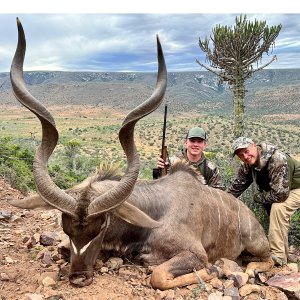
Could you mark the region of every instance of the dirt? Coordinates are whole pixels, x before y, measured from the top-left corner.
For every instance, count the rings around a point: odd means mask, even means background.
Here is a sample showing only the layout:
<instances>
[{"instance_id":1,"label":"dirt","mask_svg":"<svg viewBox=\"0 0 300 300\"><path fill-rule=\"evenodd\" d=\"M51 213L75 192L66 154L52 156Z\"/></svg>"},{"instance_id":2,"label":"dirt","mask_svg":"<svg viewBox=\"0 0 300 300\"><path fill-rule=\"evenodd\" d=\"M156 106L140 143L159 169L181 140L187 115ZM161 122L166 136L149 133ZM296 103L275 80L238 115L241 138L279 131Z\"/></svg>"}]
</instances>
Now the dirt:
<instances>
[{"instance_id":1,"label":"dirt","mask_svg":"<svg viewBox=\"0 0 300 300\"><path fill-rule=\"evenodd\" d=\"M57 272L58 264L46 265L40 258L40 254L46 247L51 253L55 253L59 239L53 246L42 246L38 242L33 246L28 244L28 240L36 234L41 234L44 232L54 232L60 235L62 231L58 221L57 215L54 210L47 211L35 210L24 210L13 207L8 203L8 199L25 198L20 192L14 189L2 179L0 179L0 217L2 212L2 219L0 218L0 300L48 299L54 300L63 299L71 300L88 299L94 300L119 299L161 299L169 293L154 290L149 284L150 273L148 269L142 267L125 261L122 267L122 274L120 275L118 271L104 269L101 261L98 262L100 266L95 272L93 283L89 286L81 288L73 287L69 282L67 275L61 276L54 286L44 286L41 282L44 273L49 272ZM173 295L171 299L187 299L194 294L193 290L196 286L178 289L171 291ZM66 262L60 269L60 273L67 273L69 264ZM7 213L12 215L8 220L3 217Z\"/></svg>"},{"instance_id":2,"label":"dirt","mask_svg":"<svg viewBox=\"0 0 300 300\"><path fill-rule=\"evenodd\" d=\"M58 245L65 236L61 228L58 213L54 210L43 211L39 210L24 210L13 207L7 203L9 199L25 198L20 192L14 189L0 177L0 300L39 300L43 299L54 300L64 299L69 300L83 300L87 299L96 300L118 299L135 300L158 300L162 299L175 300L179 299L200 300L208 299L210 293L216 292L222 282L218 283L217 288L211 290L211 292L203 290L203 283L196 284L163 292L152 288L149 283L152 268L146 268L124 260L122 265L117 268L112 266L112 261L107 262L97 259L92 285L80 288L70 285L68 278L69 263L67 257L58 251ZM54 243L48 245L42 244L40 236L44 233L48 233L48 238L51 239L51 234L55 233ZM271 299L288 299L280 296ZM300 252L298 252L297 261L300 261ZM50 254L51 259L47 258L46 253ZM281 293L277 288L275 293Z\"/></svg>"}]
</instances>

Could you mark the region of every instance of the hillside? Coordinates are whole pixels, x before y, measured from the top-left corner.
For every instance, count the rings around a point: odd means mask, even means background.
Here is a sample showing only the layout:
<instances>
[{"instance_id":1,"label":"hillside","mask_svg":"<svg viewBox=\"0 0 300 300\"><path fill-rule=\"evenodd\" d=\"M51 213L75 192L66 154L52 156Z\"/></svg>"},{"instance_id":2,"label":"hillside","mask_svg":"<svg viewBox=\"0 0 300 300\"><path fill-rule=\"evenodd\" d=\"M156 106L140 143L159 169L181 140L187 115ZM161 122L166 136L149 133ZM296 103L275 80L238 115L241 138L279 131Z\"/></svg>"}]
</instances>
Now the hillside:
<instances>
[{"instance_id":1,"label":"hillside","mask_svg":"<svg viewBox=\"0 0 300 300\"><path fill-rule=\"evenodd\" d=\"M88 105L109 107L121 111L128 111L151 95L156 78L156 73L118 73L84 72L25 72L25 81L32 94L48 106L57 104L62 105ZM169 104L169 111L175 115L190 111L203 114L232 115L232 94L227 84L218 85L218 77L207 71L197 72L169 72L168 77L168 85L166 95L166 99ZM300 69L290 69L288 70L263 70L256 73L246 83L247 92L245 101L247 115L290 114L299 113ZM11 91L9 73L0 73L0 105L7 104L15 104L16 101Z\"/></svg>"}]
</instances>

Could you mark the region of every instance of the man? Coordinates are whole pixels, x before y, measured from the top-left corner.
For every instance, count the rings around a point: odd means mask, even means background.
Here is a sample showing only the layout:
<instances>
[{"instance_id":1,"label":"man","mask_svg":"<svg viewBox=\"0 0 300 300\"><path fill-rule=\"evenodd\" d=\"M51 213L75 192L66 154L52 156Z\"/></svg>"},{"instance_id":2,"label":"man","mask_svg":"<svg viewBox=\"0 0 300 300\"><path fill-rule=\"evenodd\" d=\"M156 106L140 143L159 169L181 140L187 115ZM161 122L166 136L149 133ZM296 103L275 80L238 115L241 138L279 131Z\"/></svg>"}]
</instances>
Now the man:
<instances>
[{"instance_id":1,"label":"man","mask_svg":"<svg viewBox=\"0 0 300 300\"><path fill-rule=\"evenodd\" d=\"M170 157L169 161L164 162L164 160L159 157L157 163L157 168L161 169L167 166L168 169L176 160L181 159L186 160L190 164L195 166L203 176L209 186L216 188L225 189L222 183L218 168L210 161L206 158L203 151L205 150L207 143L207 137L206 133L203 128L198 127L194 127L188 131L184 145L184 149L173 157Z\"/></svg>"},{"instance_id":2,"label":"man","mask_svg":"<svg viewBox=\"0 0 300 300\"><path fill-rule=\"evenodd\" d=\"M300 162L279 150L276 146L264 143L256 144L251 139L244 137L240 137L234 141L232 148L234 157L235 154L243 163L239 169L236 177L228 191L236 197L238 197L253 183L257 186L257 191L254 195L254 201L270 207L270 219L268 237L273 259L276 265L283 265L287 263L288 253L288 231L292 215L300 206Z\"/></svg>"}]
</instances>

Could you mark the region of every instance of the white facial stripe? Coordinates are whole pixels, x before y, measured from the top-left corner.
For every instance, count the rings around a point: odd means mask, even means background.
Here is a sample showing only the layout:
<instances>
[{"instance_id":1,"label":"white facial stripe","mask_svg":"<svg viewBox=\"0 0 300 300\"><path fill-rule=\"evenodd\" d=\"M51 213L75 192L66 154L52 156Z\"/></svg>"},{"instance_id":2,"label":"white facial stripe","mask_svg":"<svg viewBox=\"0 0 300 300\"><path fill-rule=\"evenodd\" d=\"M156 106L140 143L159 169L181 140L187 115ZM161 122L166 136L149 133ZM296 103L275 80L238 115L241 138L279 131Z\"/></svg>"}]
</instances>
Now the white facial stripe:
<instances>
[{"instance_id":1,"label":"white facial stripe","mask_svg":"<svg viewBox=\"0 0 300 300\"><path fill-rule=\"evenodd\" d=\"M81 250L80 248L80 255L82 255L86 250L89 246L92 241L91 241L83 247L82 248Z\"/></svg>"},{"instance_id":2,"label":"white facial stripe","mask_svg":"<svg viewBox=\"0 0 300 300\"><path fill-rule=\"evenodd\" d=\"M82 255L86 250L89 246L92 241L90 241L90 242L80 249L79 254ZM75 255L77 255L78 251L75 245L71 239L71 244Z\"/></svg>"},{"instance_id":3,"label":"white facial stripe","mask_svg":"<svg viewBox=\"0 0 300 300\"><path fill-rule=\"evenodd\" d=\"M110 215L107 215L107 217L104 223L101 226L99 235L100 233L101 235L102 230L108 227L110 223ZM81 248L79 252L79 255L82 255L87 249L93 240L91 240L91 241ZM71 239L70 238L72 249L73 247L74 254L77 255L78 251L75 245Z\"/></svg>"},{"instance_id":4,"label":"white facial stripe","mask_svg":"<svg viewBox=\"0 0 300 300\"><path fill-rule=\"evenodd\" d=\"M78 251L77 250L73 242L72 241L71 239L71 244L74 252L75 254L76 255Z\"/></svg>"}]
</instances>

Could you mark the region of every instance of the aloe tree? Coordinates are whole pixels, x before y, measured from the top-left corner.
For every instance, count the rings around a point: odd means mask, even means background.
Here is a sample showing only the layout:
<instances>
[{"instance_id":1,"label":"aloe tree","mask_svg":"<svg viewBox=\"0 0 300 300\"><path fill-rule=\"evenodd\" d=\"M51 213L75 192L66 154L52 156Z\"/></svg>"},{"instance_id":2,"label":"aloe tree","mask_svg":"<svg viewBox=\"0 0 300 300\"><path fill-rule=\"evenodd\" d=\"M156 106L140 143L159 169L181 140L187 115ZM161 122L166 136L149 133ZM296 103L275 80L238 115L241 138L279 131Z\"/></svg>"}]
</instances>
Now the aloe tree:
<instances>
[{"instance_id":1,"label":"aloe tree","mask_svg":"<svg viewBox=\"0 0 300 300\"><path fill-rule=\"evenodd\" d=\"M244 115L245 81L252 76L253 73L264 68L273 62L277 58L274 55L269 62L258 67L258 60L260 62L264 53L269 54L270 48L272 52L275 45L275 41L282 27L281 23L276 26L268 27L265 21L248 21L246 15L241 15L235 19L235 24L233 27L217 25L212 31L210 38L206 38L202 40L199 37L199 45L201 50L206 53L206 59L211 65L207 66L196 60L199 65L219 76L221 83L226 81L233 92L235 124L234 127L234 136L237 137L244 134ZM210 48L210 40L213 44L213 48ZM252 66L256 63L257 69Z\"/></svg>"},{"instance_id":2,"label":"aloe tree","mask_svg":"<svg viewBox=\"0 0 300 300\"><path fill-rule=\"evenodd\" d=\"M70 157L70 161L72 166L72 171L75 172L77 171L77 160L79 153L81 145L81 144L78 140L74 139L72 139L66 143L66 154L69 159Z\"/></svg>"}]
</instances>

